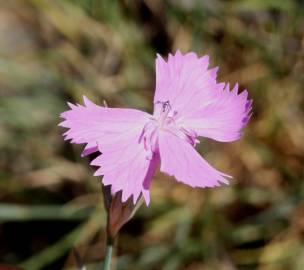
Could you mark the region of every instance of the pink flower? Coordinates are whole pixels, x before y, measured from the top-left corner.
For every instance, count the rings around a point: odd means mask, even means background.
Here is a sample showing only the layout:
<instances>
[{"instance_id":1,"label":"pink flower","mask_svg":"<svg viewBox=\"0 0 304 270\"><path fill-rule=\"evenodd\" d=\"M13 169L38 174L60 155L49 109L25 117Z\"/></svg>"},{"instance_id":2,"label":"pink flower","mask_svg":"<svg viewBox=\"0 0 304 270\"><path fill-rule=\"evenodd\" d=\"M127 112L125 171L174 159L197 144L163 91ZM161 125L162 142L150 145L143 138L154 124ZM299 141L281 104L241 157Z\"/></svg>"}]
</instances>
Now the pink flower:
<instances>
[{"instance_id":1,"label":"pink flower","mask_svg":"<svg viewBox=\"0 0 304 270\"><path fill-rule=\"evenodd\" d=\"M154 99L154 111L153 115L134 109L100 107L84 97L84 105L78 105L69 104L71 109L62 113L61 117L65 119L60 125L70 129L64 134L65 139L77 144L87 144L82 155L86 155L97 151L101 154L90 164L101 167L95 172L94 176L103 176L103 185L111 185L112 194L122 190L122 201L126 201L132 195L135 204L142 193L147 205L150 201L149 190L152 178L160 164L160 171L172 176L177 180L193 187L214 187L227 182L229 176L215 169L206 162L195 149L199 137L207 137L218 141L227 142L238 140L241 135L241 130L247 123L250 117L252 101L247 99L248 94L246 90L238 94L238 84L231 91L229 84L217 83L216 78L217 68L208 69L209 60L208 56L199 57L194 53L188 53L184 55L177 51L175 55L170 54L167 62L158 55L156 62L156 87Z\"/></svg>"}]
</instances>

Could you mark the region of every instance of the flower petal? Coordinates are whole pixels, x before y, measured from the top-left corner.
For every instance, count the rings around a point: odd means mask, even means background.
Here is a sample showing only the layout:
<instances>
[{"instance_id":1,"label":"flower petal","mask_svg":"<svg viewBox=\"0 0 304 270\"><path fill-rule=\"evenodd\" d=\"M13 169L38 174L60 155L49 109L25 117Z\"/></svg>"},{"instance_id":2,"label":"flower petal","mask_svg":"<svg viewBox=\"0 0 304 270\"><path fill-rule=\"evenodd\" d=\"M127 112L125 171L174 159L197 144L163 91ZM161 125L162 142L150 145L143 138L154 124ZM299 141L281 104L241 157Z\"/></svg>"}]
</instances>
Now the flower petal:
<instances>
[{"instance_id":1,"label":"flower petal","mask_svg":"<svg viewBox=\"0 0 304 270\"><path fill-rule=\"evenodd\" d=\"M154 99L154 104L157 102L164 102L169 101L172 109L177 111L178 115L182 115L186 112L194 109L193 103L197 103L196 95L208 88L212 88L216 87L216 73L217 69L208 70L209 58L207 55L200 58L194 53L188 53L184 55L178 50L174 56L169 53L168 62L165 62L159 54L156 60L156 87ZM203 100L199 101L203 103Z\"/></svg>"},{"instance_id":2,"label":"flower petal","mask_svg":"<svg viewBox=\"0 0 304 270\"><path fill-rule=\"evenodd\" d=\"M159 147L161 163L160 171L176 178L177 180L193 187L213 187L218 186L222 183L228 183L227 178L231 177L218 171L208 164L189 143L168 131L159 131Z\"/></svg>"},{"instance_id":3,"label":"flower petal","mask_svg":"<svg viewBox=\"0 0 304 270\"><path fill-rule=\"evenodd\" d=\"M111 141L115 136L120 135L135 128L142 127L149 117L150 115L144 112L134 109L112 108L98 106L85 97L84 98L84 105L75 105L70 103L69 105L71 109L62 113L61 116L64 120L59 125L70 129L64 134L66 140L72 140L72 143L81 144L87 144L83 153L83 155L89 154L97 150L97 144L102 145L104 141Z\"/></svg>"},{"instance_id":4,"label":"flower petal","mask_svg":"<svg viewBox=\"0 0 304 270\"><path fill-rule=\"evenodd\" d=\"M241 135L241 129L249 122L252 106L252 101L247 99L248 95L246 90L238 94L238 85L235 86L231 92L229 88L229 83L223 88L219 88L214 91L215 95L202 105L195 108L197 109L184 115L177 120L177 124L193 131L199 136L207 137L219 141L226 142L238 140Z\"/></svg>"},{"instance_id":5,"label":"flower petal","mask_svg":"<svg viewBox=\"0 0 304 270\"><path fill-rule=\"evenodd\" d=\"M122 192L122 202L127 201L129 197L133 196L133 201L135 204L142 193L148 206L150 200L149 191L151 180L160 162L156 158L152 157L152 159L147 157L147 152L142 143L139 143L140 129L137 130L132 130L129 132L115 138L99 147L99 151L103 153L92 161L90 165L99 166L101 167L95 172L94 176L103 176L103 185L111 185L112 193L115 193L121 190Z\"/></svg>"}]
</instances>

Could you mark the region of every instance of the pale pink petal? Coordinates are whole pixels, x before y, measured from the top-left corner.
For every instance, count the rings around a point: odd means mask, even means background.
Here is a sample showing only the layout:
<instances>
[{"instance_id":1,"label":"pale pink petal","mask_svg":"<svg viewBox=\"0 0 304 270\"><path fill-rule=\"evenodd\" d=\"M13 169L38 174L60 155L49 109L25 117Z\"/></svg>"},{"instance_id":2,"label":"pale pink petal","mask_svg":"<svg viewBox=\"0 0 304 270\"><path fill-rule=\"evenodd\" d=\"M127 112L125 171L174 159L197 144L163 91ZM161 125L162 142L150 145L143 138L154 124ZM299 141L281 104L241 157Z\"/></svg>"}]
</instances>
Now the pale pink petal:
<instances>
[{"instance_id":1,"label":"pale pink petal","mask_svg":"<svg viewBox=\"0 0 304 270\"><path fill-rule=\"evenodd\" d=\"M160 171L176 178L177 180L193 187L214 187L220 185L220 183L228 183L227 178L231 177L218 171L208 164L199 154L192 145L173 134L169 131L163 131L165 130L159 132L159 145L161 164Z\"/></svg>"},{"instance_id":2,"label":"pale pink petal","mask_svg":"<svg viewBox=\"0 0 304 270\"><path fill-rule=\"evenodd\" d=\"M146 122L150 115L144 112L134 109L112 108L98 106L85 97L84 98L84 105L76 105L69 103L71 109L62 113L61 117L65 120L58 125L69 129L64 135L66 140L71 140L72 143L81 144L87 144L83 154L84 155L91 153L97 150L97 144L98 142L101 146L104 141L110 140L116 136L124 133L138 127L142 127Z\"/></svg>"},{"instance_id":3,"label":"pale pink petal","mask_svg":"<svg viewBox=\"0 0 304 270\"><path fill-rule=\"evenodd\" d=\"M246 90L238 94L238 85L236 85L231 92L229 88L229 83L225 86L214 90L215 95L211 98L206 103L201 106L197 106L196 109L184 114L184 115L177 120L177 124L185 128L194 131L199 136L207 137L219 141L226 142L238 140L241 135L241 130L248 122L251 115L252 101L247 99L248 95Z\"/></svg>"},{"instance_id":4,"label":"pale pink petal","mask_svg":"<svg viewBox=\"0 0 304 270\"><path fill-rule=\"evenodd\" d=\"M173 110L177 112L179 116L184 114L187 111L194 109L193 103L197 102L196 96L207 88L213 89L216 85L216 73L217 69L212 69L208 70L209 60L209 56L204 56L200 58L194 53L188 53L184 55L178 50L174 56L169 53L168 62L165 62L160 55L157 56L156 63L156 86L154 100L154 104L158 102L164 102L169 101ZM204 102L204 100L200 100L200 102Z\"/></svg>"},{"instance_id":5,"label":"pale pink petal","mask_svg":"<svg viewBox=\"0 0 304 270\"><path fill-rule=\"evenodd\" d=\"M155 168L159 165L159 161L154 158L149 158L143 144L139 142L140 130L135 129L121 136L117 136L112 140L100 145L99 150L102 154L92 161L90 165L99 166L101 167L95 172L94 176L104 176L102 181L104 185L111 185L112 194L122 190L122 202L126 201L129 197L133 196L133 201L135 204L142 193L148 206L150 200L149 191L150 183L155 171Z\"/></svg>"}]
</instances>

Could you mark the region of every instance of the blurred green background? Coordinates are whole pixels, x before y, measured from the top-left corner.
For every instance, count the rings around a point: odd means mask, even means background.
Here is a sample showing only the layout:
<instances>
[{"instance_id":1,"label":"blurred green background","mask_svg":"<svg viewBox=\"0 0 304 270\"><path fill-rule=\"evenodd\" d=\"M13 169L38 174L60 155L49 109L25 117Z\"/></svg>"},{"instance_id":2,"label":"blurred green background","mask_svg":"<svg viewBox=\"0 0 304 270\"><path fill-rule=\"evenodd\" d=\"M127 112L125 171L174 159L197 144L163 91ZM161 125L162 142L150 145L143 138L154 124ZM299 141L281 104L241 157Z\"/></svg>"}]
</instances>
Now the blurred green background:
<instances>
[{"instance_id":1,"label":"blurred green background","mask_svg":"<svg viewBox=\"0 0 304 270\"><path fill-rule=\"evenodd\" d=\"M254 113L242 140L228 144L203 140L199 149L206 159L217 168L234 176L230 186L210 190L192 189L160 174L156 174L152 187L152 201L149 208L142 206L133 219L122 229L117 246L115 262L117 269L212 270L256 269L261 270L304 270L304 117L304 0L249 0L245 1L195 0L126 0L122 1L100 0L7 0L2 0L0 6L0 263L20 265L29 270L48 269L76 269L75 253L86 264L88 270L101 269L104 251L104 234L105 214L103 210L99 179L92 176L93 171L88 165L88 160L80 158L81 148L64 142L61 135L64 130L58 127L59 113L67 109L66 101L80 102L83 93L99 104L105 99L110 106L133 107L151 111L155 80L154 63L156 52L165 55L178 49L184 52L195 51L200 55L209 54L213 66L219 66L219 81L239 82L241 89L247 89L254 101Z\"/></svg>"}]
</instances>

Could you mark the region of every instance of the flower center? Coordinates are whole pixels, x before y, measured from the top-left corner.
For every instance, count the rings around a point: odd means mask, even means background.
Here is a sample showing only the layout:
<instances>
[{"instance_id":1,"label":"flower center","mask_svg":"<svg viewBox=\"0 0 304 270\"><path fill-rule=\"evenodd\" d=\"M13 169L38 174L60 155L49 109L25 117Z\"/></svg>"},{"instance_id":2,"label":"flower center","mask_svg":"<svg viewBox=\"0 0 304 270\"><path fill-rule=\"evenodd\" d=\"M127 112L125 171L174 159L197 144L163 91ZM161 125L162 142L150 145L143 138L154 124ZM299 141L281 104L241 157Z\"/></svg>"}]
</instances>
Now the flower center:
<instances>
[{"instance_id":1,"label":"flower center","mask_svg":"<svg viewBox=\"0 0 304 270\"><path fill-rule=\"evenodd\" d=\"M196 133L183 127L179 127L176 123L176 118L178 113L177 111L173 111L169 101L161 102L163 101L157 101L154 105L154 111L153 115L150 119L146 124L143 129L139 139L139 143L143 143L144 147L148 153L147 158L151 159L155 153L157 154L159 153L158 138L158 130L166 130L169 132L173 133L177 136L191 144L194 145L199 141L196 139L197 135Z\"/></svg>"}]
</instances>

